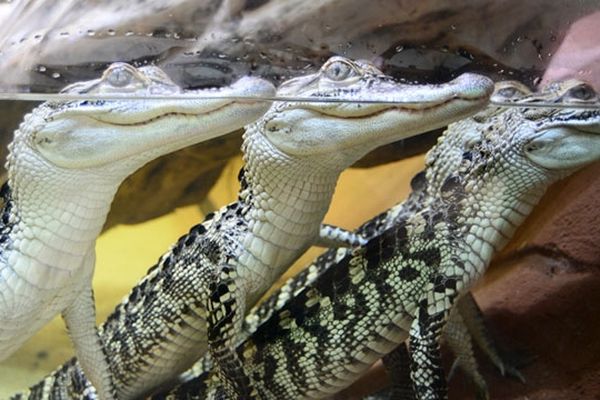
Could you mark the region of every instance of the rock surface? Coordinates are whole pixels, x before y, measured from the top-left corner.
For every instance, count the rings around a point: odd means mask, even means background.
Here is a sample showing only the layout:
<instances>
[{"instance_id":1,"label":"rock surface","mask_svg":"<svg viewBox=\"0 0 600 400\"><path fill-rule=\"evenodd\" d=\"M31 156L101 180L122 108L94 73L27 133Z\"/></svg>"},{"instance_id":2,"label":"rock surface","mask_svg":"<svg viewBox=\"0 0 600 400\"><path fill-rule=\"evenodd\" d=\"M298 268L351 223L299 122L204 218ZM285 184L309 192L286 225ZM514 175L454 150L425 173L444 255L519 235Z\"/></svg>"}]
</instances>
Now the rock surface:
<instances>
[{"instance_id":1,"label":"rock surface","mask_svg":"<svg viewBox=\"0 0 600 400\"><path fill-rule=\"evenodd\" d=\"M175 0L150 0L126 3L115 1L74 3L47 0L13 2L0 5L0 15L5 17L0 33L0 70L5 72L2 81L5 86L55 92L68 82L93 78L111 61L156 62L183 85L194 86L223 83L249 73L259 74L277 81L315 69L334 53L354 58L379 59L387 73L400 72L423 78L443 80L449 73L469 69L481 69L514 75L543 71L571 23L600 6L596 0L580 0L576 6L560 7L561 0L554 0L556 7L548 7L547 0L454 1L376 0L365 7L362 0L324 0L308 3L303 0L272 1L264 0Z\"/></svg>"}]
</instances>

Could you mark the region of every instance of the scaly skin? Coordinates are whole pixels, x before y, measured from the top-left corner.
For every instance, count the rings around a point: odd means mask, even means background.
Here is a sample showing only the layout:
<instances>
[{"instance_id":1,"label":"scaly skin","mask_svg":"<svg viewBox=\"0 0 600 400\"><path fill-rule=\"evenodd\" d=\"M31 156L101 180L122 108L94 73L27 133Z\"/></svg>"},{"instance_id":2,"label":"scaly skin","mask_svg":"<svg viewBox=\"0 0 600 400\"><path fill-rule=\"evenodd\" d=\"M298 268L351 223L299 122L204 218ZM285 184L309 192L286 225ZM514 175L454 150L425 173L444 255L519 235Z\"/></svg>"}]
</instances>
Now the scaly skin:
<instances>
[{"instance_id":1,"label":"scaly skin","mask_svg":"<svg viewBox=\"0 0 600 400\"><path fill-rule=\"evenodd\" d=\"M484 272L494 253L502 248L551 183L600 158L600 113L596 110L568 109L516 108L490 110L451 125L428 155L425 170L412 180L413 191L408 200L365 224L359 232L371 240L359 249L329 251L282 288L245 319L251 336L238 347L238 352L262 399L305 399L326 398L351 384L377 359L393 351L410 336L411 376L417 399L441 399L446 397L444 377L439 358L439 334L453 304ZM598 98L589 87L571 81L550 86L542 92L521 99L524 104L550 100L570 104L597 104ZM188 381L170 392L154 398L209 399L221 393L218 384L206 373L199 376L187 375ZM205 358L195 372L206 371L211 362Z\"/></svg>"},{"instance_id":2,"label":"scaly skin","mask_svg":"<svg viewBox=\"0 0 600 400\"><path fill-rule=\"evenodd\" d=\"M402 85L387 77L370 64L334 57L317 73L289 81L277 91L280 96L344 98L364 103L276 102L261 120L247 127L244 139L245 166L241 174L241 189L238 201L221 209L202 224L195 227L168 252L112 314L101 330L121 400L137 398L174 379L208 350L207 335L225 359L236 340L245 308L255 303L276 278L307 248L315 242L335 243L356 237L335 229L322 227L321 222L327 210L339 173L375 147L440 126L469 114L485 105L492 89L491 80L474 75L466 75L444 85ZM53 399L77 398L87 386L73 361L33 388L31 398L44 398L40 393L53 391ZM404 104L373 104L368 101L382 99L409 102ZM207 321L207 308L211 308L214 318Z\"/></svg>"},{"instance_id":3,"label":"scaly skin","mask_svg":"<svg viewBox=\"0 0 600 400\"><path fill-rule=\"evenodd\" d=\"M95 257L94 246L117 188L125 178L150 160L183 147L230 132L259 117L269 106L263 102L245 102L217 98L221 96L272 95L275 89L267 81L247 77L229 87L218 90L202 90L188 92L207 99L173 100L82 100L44 103L27 115L15 134L7 161L8 181L2 189L4 204L0 226L0 359L4 359L57 314L62 314L86 373L97 388L102 399L110 399L114 395L107 364L95 328L95 315L91 285ZM115 63L110 66L99 79L73 84L61 93L73 95L117 95L182 94L182 90L157 67L135 68L125 63Z\"/></svg>"}]
</instances>

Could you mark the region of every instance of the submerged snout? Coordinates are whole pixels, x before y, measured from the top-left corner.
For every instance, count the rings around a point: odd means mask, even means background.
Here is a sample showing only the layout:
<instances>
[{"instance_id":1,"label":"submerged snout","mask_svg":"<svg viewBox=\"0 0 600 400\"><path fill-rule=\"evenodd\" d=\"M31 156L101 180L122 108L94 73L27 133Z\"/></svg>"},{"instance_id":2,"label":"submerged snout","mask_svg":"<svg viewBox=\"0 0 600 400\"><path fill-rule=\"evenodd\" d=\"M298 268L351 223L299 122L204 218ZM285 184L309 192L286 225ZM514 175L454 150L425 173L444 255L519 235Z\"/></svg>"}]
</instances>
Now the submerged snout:
<instances>
[{"instance_id":1,"label":"submerged snout","mask_svg":"<svg viewBox=\"0 0 600 400\"><path fill-rule=\"evenodd\" d=\"M472 73L464 73L447 84L452 89L457 90L456 94L466 100L487 100L491 95L494 89L494 82L490 79L484 76Z\"/></svg>"},{"instance_id":2,"label":"submerged snout","mask_svg":"<svg viewBox=\"0 0 600 400\"><path fill-rule=\"evenodd\" d=\"M220 94L227 95L252 98L270 98L274 96L275 92L275 88L273 84L264 79L246 76L238 80L228 87L224 88Z\"/></svg>"}]
</instances>

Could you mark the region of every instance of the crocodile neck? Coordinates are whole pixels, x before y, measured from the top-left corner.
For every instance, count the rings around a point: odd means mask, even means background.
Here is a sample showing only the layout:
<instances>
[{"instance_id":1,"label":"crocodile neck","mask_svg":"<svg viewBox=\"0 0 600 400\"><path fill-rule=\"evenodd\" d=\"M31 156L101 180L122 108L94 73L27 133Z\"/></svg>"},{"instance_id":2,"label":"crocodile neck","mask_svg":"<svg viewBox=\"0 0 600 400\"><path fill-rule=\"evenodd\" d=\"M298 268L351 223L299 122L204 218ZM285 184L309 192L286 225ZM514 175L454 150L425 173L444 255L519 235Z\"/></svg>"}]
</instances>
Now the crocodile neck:
<instances>
[{"instance_id":1,"label":"crocodile neck","mask_svg":"<svg viewBox=\"0 0 600 400\"><path fill-rule=\"evenodd\" d=\"M11 268L22 278L39 289L50 289L61 287L66 280L72 279L75 271L82 266L83 259L93 251L94 242L101 230L110 207L111 202L120 182L124 178L122 170L106 173L101 176L93 171L69 170L64 168L60 174L44 174L52 167L18 137L24 133L16 132L7 164L8 174L7 190L11 197L9 218L11 222L10 235L7 241L2 244L2 250L8 259L12 256ZM35 267L36 274L30 270Z\"/></svg>"},{"instance_id":2,"label":"crocodile neck","mask_svg":"<svg viewBox=\"0 0 600 400\"><path fill-rule=\"evenodd\" d=\"M247 258L243 257L240 262L260 262L269 277L259 276L248 280L250 293L256 293L250 301L253 304L278 276L303 252L312 244L319 233L320 225L327 211L333 195L337 178L346 165L336 166L328 165L315 158L307 159L289 156L272 145L258 128L258 124L254 124L247 128L244 139L244 165L239 201L248 208L247 214L248 232L242 240L244 248L248 249ZM252 275L252 269L246 270Z\"/></svg>"},{"instance_id":3,"label":"crocodile neck","mask_svg":"<svg viewBox=\"0 0 600 400\"><path fill-rule=\"evenodd\" d=\"M456 123L452 135L448 135L427 156L427 171L424 184L427 188L421 205L431 208L430 214L441 212L451 233L437 239L441 242L445 242L459 254L469 279L465 280L467 287L479 279L495 254L503 248L540 200L548 186L555 181L571 174L570 170L550 171L525 163L520 159L506 159L511 153L509 140L489 140L501 136L504 129L517 129L522 120L521 114L515 110L506 110L502 120L507 121L508 127L500 126L495 118L478 129L487 131L467 152L459 143L465 135L469 135L469 124L476 124L472 119ZM510 163L517 165L522 163L521 168L505 168Z\"/></svg>"},{"instance_id":4,"label":"crocodile neck","mask_svg":"<svg viewBox=\"0 0 600 400\"><path fill-rule=\"evenodd\" d=\"M517 189L504 186L502 181L494 185L487 185L482 192L503 193L494 199L494 196L473 196L464 206L464 212L455 220L458 224L468 228L462 238L461 260L468 266L469 278L466 282L468 286L476 282L483 274L492 260L493 256L503 248L514 234L515 230L522 224L544 194L546 187L541 185L530 187L525 190L520 190L517 196L510 196L510 189ZM477 202L476 197L481 197L481 201Z\"/></svg>"}]
</instances>

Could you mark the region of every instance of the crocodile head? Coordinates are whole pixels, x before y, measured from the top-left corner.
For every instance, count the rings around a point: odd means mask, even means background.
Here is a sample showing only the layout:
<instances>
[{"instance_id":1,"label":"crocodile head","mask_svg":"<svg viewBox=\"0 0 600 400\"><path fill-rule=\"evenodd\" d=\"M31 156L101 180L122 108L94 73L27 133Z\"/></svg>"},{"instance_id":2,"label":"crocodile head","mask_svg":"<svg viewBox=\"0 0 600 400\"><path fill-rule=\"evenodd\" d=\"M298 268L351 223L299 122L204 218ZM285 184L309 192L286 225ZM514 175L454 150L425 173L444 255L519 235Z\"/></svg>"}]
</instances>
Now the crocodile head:
<instances>
[{"instance_id":1,"label":"crocodile head","mask_svg":"<svg viewBox=\"0 0 600 400\"><path fill-rule=\"evenodd\" d=\"M151 66L136 68L124 63L116 63L109 66L100 79L73 84L62 91L65 95L115 95L123 98L48 102L41 105L26 117L15 136L11 158L19 157L18 151L23 153L23 147L30 147L32 152L26 155L38 157L46 162L46 168L73 169L108 168L112 170L122 167L126 176L144 163L163 154L237 129L259 117L269 107L266 102L233 100L226 97L261 96L271 96L275 90L269 82L255 78L243 78L229 87L194 91L184 91L172 82L159 68ZM142 99L145 95L183 95L194 96L183 99ZM129 95L136 99L126 99Z\"/></svg>"},{"instance_id":2,"label":"crocodile head","mask_svg":"<svg viewBox=\"0 0 600 400\"><path fill-rule=\"evenodd\" d=\"M44 102L24 118L10 146L7 161L8 185L20 219L26 224L40 226L38 236L47 236L49 241L59 228L66 231L75 227L86 232L85 237L93 240L103 224L114 194L123 180L144 164L164 154L238 129L257 118L268 109L268 103L243 96L273 96L275 89L271 84L258 78L243 78L230 86L219 89L184 91L176 85L157 67L135 68L123 62L111 65L99 79L74 84L64 89L63 93L72 99ZM149 95L164 95L159 98L149 99Z\"/></svg>"},{"instance_id":3,"label":"crocodile head","mask_svg":"<svg viewBox=\"0 0 600 400\"><path fill-rule=\"evenodd\" d=\"M571 79L566 81L553 83L545 87L540 93L523 99L523 103L544 101L556 104L567 108L525 108L523 112L526 119L532 122L531 129L523 129L523 151L527 158L533 163L549 170L568 172L586 165L600 158L600 97L591 86L583 82ZM575 108L568 108L571 104Z\"/></svg>"},{"instance_id":4,"label":"crocodile head","mask_svg":"<svg viewBox=\"0 0 600 400\"><path fill-rule=\"evenodd\" d=\"M327 61L317 73L287 81L278 90L277 95L286 98L296 98L300 100L275 103L260 122L262 130L273 145L285 153L296 156L323 155L346 167L376 147L442 126L473 113L487 104L494 84L487 78L473 74L465 74L446 84L434 85L416 85L402 84L385 75L373 65L364 61L353 61L337 56Z\"/></svg>"},{"instance_id":5,"label":"crocodile head","mask_svg":"<svg viewBox=\"0 0 600 400\"><path fill-rule=\"evenodd\" d=\"M537 173L540 178L563 174L595 161L600 157L600 98L592 87L580 81L568 80L550 84L538 92L531 93L520 84L508 81L497 83L492 99L501 102L512 102L519 107L491 107L469 118L450 125L442 143L427 156L427 164L440 163L441 175L453 170L476 171L489 170L501 165L505 172L514 169L515 174L522 174L526 171L531 171L532 179ZM470 180L475 181L475 177L471 175ZM512 160L509 165L505 160Z\"/></svg>"},{"instance_id":6,"label":"crocodile head","mask_svg":"<svg viewBox=\"0 0 600 400\"><path fill-rule=\"evenodd\" d=\"M519 225L551 183L600 158L600 113L598 96L590 86L571 80L553 84L535 93L522 93L513 98L518 107L496 108L492 111L486 110L470 118L451 124L437 146L429 152L426 158L428 190L436 196L446 198L453 204L462 204L465 211L464 219L470 211L472 219L479 224L484 220L510 220L510 224L497 222L496 228L503 229L506 237L510 237L513 228ZM499 209L508 211L503 216L496 213ZM558 107L540 106L540 102Z\"/></svg>"}]
</instances>

